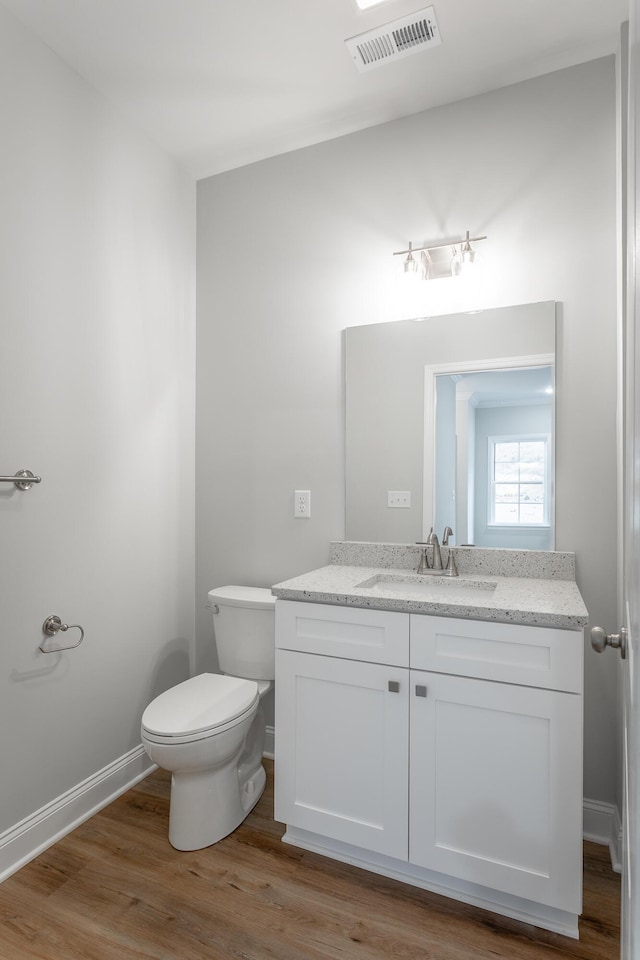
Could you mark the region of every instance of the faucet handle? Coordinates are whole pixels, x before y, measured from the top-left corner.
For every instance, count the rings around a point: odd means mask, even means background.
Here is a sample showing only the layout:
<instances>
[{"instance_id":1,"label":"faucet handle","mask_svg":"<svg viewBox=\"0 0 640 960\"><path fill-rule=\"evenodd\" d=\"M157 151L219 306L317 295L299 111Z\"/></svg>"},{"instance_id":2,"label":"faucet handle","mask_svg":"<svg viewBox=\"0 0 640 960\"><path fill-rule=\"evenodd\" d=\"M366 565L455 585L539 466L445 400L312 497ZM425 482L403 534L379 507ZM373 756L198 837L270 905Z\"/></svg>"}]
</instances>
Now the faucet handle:
<instances>
[{"instance_id":1,"label":"faucet handle","mask_svg":"<svg viewBox=\"0 0 640 960\"><path fill-rule=\"evenodd\" d=\"M457 565L455 559L453 547L449 547L449 553L447 567L448 572L451 577L457 577L458 575Z\"/></svg>"},{"instance_id":2,"label":"faucet handle","mask_svg":"<svg viewBox=\"0 0 640 960\"><path fill-rule=\"evenodd\" d=\"M447 525L444 530L443 534L442 545L449 545L449 537L453 535L453 531L451 527Z\"/></svg>"},{"instance_id":3,"label":"faucet handle","mask_svg":"<svg viewBox=\"0 0 640 960\"><path fill-rule=\"evenodd\" d=\"M416 546L417 545L421 546L421 555L417 573L421 574L426 570L430 568L429 565L429 561L427 551L427 544L423 542L416 542Z\"/></svg>"}]
</instances>

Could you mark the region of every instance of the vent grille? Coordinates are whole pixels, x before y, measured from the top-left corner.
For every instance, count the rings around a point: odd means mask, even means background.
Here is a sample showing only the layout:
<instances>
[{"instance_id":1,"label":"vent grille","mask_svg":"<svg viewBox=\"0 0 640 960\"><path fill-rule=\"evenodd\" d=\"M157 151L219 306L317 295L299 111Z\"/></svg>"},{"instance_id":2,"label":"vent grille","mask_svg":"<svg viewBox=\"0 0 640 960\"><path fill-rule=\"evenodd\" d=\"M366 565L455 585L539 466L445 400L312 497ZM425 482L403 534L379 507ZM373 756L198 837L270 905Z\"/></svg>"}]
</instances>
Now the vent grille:
<instances>
[{"instance_id":1,"label":"vent grille","mask_svg":"<svg viewBox=\"0 0 640 960\"><path fill-rule=\"evenodd\" d=\"M436 21L434 7L429 7L414 14L389 23L346 40L345 43L358 70L364 72L388 62L402 58L440 44L440 36Z\"/></svg>"}]
</instances>

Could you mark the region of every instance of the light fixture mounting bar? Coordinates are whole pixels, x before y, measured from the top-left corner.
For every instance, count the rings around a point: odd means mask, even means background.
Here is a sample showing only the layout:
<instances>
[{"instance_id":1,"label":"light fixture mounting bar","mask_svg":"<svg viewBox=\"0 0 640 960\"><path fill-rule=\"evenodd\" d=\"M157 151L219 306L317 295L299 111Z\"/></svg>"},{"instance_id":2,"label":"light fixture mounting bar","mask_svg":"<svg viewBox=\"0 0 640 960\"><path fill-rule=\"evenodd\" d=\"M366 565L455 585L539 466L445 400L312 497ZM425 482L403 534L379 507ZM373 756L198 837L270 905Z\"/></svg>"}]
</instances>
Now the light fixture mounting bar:
<instances>
[{"instance_id":1,"label":"light fixture mounting bar","mask_svg":"<svg viewBox=\"0 0 640 960\"><path fill-rule=\"evenodd\" d=\"M424 251L428 251L461 245L462 244L476 242L487 239L487 235L475 237L470 237L468 231L466 237L435 244L432 244L416 247L412 245L407 249L394 252L392 256L404 255Z\"/></svg>"}]
</instances>

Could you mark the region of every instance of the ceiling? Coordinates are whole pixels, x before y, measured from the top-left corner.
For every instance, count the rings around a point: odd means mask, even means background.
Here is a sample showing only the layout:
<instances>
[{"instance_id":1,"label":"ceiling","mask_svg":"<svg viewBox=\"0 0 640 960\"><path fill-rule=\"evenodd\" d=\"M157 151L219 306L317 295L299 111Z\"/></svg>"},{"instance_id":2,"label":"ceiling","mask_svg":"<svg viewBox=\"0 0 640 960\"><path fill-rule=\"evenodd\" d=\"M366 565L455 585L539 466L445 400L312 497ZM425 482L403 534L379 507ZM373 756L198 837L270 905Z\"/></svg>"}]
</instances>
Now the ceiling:
<instances>
[{"instance_id":1,"label":"ceiling","mask_svg":"<svg viewBox=\"0 0 640 960\"><path fill-rule=\"evenodd\" d=\"M628 18L628 0L433 0L441 44L364 73L358 73L343 40L427 7L421 0L389 0L369 10L360 12L354 0L0 0L15 16L190 171L197 179L615 52L621 22Z\"/></svg>"}]
</instances>

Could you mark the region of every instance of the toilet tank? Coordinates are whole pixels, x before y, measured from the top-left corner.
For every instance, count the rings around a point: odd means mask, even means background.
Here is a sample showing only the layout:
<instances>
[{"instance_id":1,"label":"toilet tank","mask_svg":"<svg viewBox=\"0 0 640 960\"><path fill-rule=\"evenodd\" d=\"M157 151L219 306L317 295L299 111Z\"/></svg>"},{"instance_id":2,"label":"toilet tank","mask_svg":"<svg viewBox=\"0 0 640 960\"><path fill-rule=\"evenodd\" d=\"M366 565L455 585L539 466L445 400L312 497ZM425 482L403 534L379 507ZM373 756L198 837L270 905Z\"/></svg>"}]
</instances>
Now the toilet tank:
<instances>
[{"instance_id":1,"label":"toilet tank","mask_svg":"<svg viewBox=\"0 0 640 960\"><path fill-rule=\"evenodd\" d=\"M275 598L269 589L236 585L228 585L212 589L208 594L209 602L213 612L214 633L220 669L223 673L238 677L257 680L273 680L275 676Z\"/></svg>"}]
</instances>

